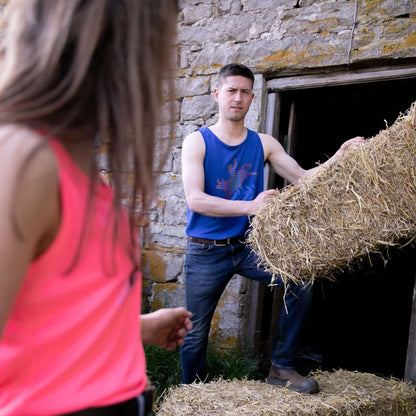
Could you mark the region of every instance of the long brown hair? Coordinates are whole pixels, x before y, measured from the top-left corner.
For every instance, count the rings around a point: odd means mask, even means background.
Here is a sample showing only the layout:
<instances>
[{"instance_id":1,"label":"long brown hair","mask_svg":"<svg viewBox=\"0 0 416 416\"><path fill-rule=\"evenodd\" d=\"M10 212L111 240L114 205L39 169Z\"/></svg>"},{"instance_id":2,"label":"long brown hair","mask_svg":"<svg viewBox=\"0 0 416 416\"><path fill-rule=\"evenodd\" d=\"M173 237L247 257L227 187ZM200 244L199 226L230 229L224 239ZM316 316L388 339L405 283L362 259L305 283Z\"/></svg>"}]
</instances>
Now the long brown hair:
<instances>
[{"instance_id":1,"label":"long brown hair","mask_svg":"<svg viewBox=\"0 0 416 416\"><path fill-rule=\"evenodd\" d=\"M122 171L128 159L134 179L130 190L132 205L137 203L136 195L144 197L152 190L154 183L154 138L162 96L166 83L171 86L170 68L172 63L171 54L176 32L177 5L175 0L10 0L4 12L6 36L0 47L0 123L16 122L21 124L46 126L56 135L68 128L85 127L96 137L107 142L109 148L108 156L112 169L112 180L115 188L116 204L120 204L122 184ZM131 213L138 211L131 205Z\"/></svg>"},{"instance_id":2,"label":"long brown hair","mask_svg":"<svg viewBox=\"0 0 416 416\"><path fill-rule=\"evenodd\" d=\"M115 192L114 204L116 209L120 208L123 192L127 189L128 199L122 199L132 216L143 212L142 207L147 195L154 189L155 133L163 97L161 92L172 91L171 65L173 61L171 52L176 33L177 2L173 0L10 0L2 13L5 36L0 47L0 124L11 123L47 128L51 135L57 136L68 129L83 129L89 132L88 140L98 140L106 143L108 160L112 171L112 182ZM133 180L125 182L126 162ZM95 165L94 173L98 176L98 170ZM163 157L158 162L163 163Z\"/></svg>"}]
</instances>

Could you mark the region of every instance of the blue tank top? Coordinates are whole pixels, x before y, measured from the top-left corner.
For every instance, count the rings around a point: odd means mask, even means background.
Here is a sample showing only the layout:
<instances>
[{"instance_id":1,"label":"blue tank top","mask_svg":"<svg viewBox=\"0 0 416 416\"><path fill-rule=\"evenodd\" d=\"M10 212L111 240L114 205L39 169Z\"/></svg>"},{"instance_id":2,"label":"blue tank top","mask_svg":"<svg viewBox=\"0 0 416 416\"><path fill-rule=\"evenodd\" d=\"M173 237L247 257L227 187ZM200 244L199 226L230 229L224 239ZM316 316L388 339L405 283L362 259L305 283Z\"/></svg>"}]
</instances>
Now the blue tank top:
<instances>
[{"instance_id":1,"label":"blue tank top","mask_svg":"<svg viewBox=\"0 0 416 416\"><path fill-rule=\"evenodd\" d=\"M227 145L222 141L206 126L199 130L205 140L205 157L204 161L205 179L204 190L207 194L230 200L253 200L263 189L264 154L263 147L259 135L254 131L247 129L247 136L241 144L234 146ZM211 239L222 239L243 236L249 226L248 216L228 217L212 217L203 215L190 211L188 206L186 235L193 237Z\"/></svg>"}]
</instances>

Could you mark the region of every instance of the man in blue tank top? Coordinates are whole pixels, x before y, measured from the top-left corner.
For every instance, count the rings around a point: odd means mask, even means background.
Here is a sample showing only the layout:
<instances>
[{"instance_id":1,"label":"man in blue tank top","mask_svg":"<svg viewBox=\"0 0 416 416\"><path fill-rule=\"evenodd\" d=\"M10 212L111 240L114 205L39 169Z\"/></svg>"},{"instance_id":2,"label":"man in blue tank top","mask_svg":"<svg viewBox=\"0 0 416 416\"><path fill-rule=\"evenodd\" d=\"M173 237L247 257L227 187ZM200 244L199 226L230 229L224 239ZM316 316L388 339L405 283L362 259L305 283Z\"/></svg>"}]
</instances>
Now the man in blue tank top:
<instances>
[{"instance_id":1,"label":"man in blue tank top","mask_svg":"<svg viewBox=\"0 0 416 416\"><path fill-rule=\"evenodd\" d=\"M254 75L250 69L240 64L229 64L220 69L217 88L213 92L219 108L219 118L217 123L209 127L204 127L186 137L183 143L182 158L182 176L188 209L188 223L186 231L188 237L185 274L186 308L192 312L193 330L189 333L181 349L182 383L205 379L205 365L209 331L214 312L221 295L234 273L267 284L271 284L271 275L258 265L256 257L244 243L250 216L275 194L275 190L263 190L263 164L268 161L276 173L292 183L311 174L315 169L303 170L296 161L286 153L278 141L270 135L257 133L246 128L243 122L253 99ZM304 321L309 310L313 287L290 284L285 297L286 308L282 308L275 343L273 348L268 383L288 387L301 393L316 393L320 390L317 381L300 375L296 370L296 353L299 348ZM355 138L344 143L338 151L342 153L351 147L359 145L363 139ZM277 285L282 286L278 278Z\"/></svg>"}]
</instances>

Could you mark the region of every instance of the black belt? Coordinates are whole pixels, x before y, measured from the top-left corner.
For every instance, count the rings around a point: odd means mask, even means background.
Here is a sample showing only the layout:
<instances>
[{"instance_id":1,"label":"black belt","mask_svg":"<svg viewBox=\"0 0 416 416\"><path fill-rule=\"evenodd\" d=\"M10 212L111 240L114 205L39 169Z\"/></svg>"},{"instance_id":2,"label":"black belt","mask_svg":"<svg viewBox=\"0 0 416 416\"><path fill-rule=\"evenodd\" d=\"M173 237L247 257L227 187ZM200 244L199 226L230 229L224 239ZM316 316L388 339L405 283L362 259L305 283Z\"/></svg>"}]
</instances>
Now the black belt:
<instances>
[{"instance_id":1,"label":"black belt","mask_svg":"<svg viewBox=\"0 0 416 416\"><path fill-rule=\"evenodd\" d=\"M219 240L213 240L189 236L188 239L189 241L198 243L203 244L211 244L217 246L228 246L234 244L241 243L245 243L245 236L235 237Z\"/></svg>"},{"instance_id":2,"label":"black belt","mask_svg":"<svg viewBox=\"0 0 416 416\"><path fill-rule=\"evenodd\" d=\"M62 415L60 416L149 416L153 415L154 390L149 389L140 395L134 398L112 405L100 407L89 408Z\"/></svg>"}]
</instances>

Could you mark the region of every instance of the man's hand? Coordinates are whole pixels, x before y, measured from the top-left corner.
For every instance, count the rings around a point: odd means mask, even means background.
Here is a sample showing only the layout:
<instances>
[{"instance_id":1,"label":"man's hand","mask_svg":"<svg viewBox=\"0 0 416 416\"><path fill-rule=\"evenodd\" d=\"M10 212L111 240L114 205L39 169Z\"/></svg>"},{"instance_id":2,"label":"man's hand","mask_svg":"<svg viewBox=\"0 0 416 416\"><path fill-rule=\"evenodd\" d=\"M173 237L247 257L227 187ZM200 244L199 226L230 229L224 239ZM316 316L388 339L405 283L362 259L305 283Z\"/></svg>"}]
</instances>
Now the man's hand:
<instances>
[{"instance_id":1,"label":"man's hand","mask_svg":"<svg viewBox=\"0 0 416 416\"><path fill-rule=\"evenodd\" d=\"M190 319L192 314L183 307L179 307L177 308L173 308L161 309L151 313L143 315L141 315L141 327L142 341L146 344L159 346L167 350L173 350L182 345L187 334L192 328L193 325Z\"/></svg>"},{"instance_id":2,"label":"man's hand","mask_svg":"<svg viewBox=\"0 0 416 416\"><path fill-rule=\"evenodd\" d=\"M364 137L358 136L356 137L348 140L342 144L340 148L336 153L336 155L341 157L347 152L359 147L364 141Z\"/></svg>"},{"instance_id":3,"label":"man's hand","mask_svg":"<svg viewBox=\"0 0 416 416\"><path fill-rule=\"evenodd\" d=\"M264 191L257 195L257 196L252 202L251 200L252 207L249 214L253 214L264 205L275 195L276 191L275 189L270 189L265 191Z\"/></svg>"}]
</instances>

